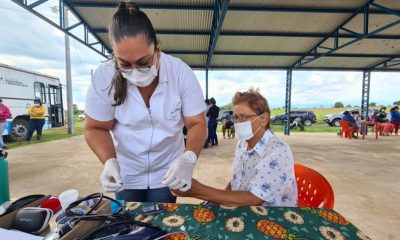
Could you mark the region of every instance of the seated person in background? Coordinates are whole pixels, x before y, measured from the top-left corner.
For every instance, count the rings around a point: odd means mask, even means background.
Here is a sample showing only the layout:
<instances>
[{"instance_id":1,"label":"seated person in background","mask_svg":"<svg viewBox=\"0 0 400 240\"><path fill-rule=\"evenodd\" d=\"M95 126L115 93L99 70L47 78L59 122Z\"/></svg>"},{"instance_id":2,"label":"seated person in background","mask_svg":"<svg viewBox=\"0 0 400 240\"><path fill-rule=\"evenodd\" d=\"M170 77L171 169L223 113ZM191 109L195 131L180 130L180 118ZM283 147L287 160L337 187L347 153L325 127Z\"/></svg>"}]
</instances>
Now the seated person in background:
<instances>
[{"instance_id":1,"label":"seated person in background","mask_svg":"<svg viewBox=\"0 0 400 240\"><path fill-rule=\"evenodd\" d=\"M304 125L302 124L303 120L303 118L304 117L300 116L296 118L295 118L290 126L291 129L298 128L301 130L299 131L304 131Z\"/></svg>"},{"instance_id":2,"label":"seated person in background","mask_svg":"<svg viewBox=\"0 0 400 240\"><path fill-rule=\"evenodd\" d=\"M234 96L232 101L235 114L235 126L239 139L234 155L233 166L233 174L231 179L228 183L226 189L222 190L207 186L194 179L192 181L192 185L191 189L185 192L170 190L176 195L183 197L193 197L208 201L213 203L233 206L248 205L280 206L297 207L298 198L297 187L294 172L294 162L292 153L289 146L283 141L277 138L270 129L270 111L267 100L256 90L251 89L246 92L237 92Z\"/></svg>"},{"instance_id":3,"label":"seated person in background","mask_svg":"<svg viewBox=\"0 0 400 240\"><path fill-rule=\"evenodd\" d=\"M344 111L343 114L342 119L340 120L349 122L349 128L353 130L353 138L358 138L354 135L358 130L358 126L356 125L356 121L352 115L351 115L349 111Z\"/></svg>"},{"instance_id":4,"label":"seated person in background","mask_svg":"<svg viewBox=\"0 0 400 240\"><path fill-rule=\"evenodd\" d=\"M381 107L379 111L378 110L378 115L376 118L376 122L379 122L380 124L380 130L381 128L380 134L383 135L389 136L389 133L391 133L395 127L394 124L390 123L387 118L386 107Z\"/></svg>"},{"instance_id":5,"label":"seated person in background","mask_svg":"<svg viewBox=\"0 0 400 240\"><path fill-rule=\"evenodd\" d=\"M398 135L398 131L400 126L400 117L399 108L400 107L396 106L392 108L390 112L391 116L391 122L394 126L395 131L395 135Z\"/></svg>"},{"instance_id":6,"label":"seated person in background","mask_svg":"<svg viewBox=\"0 0 400 240\"><path fill-rule=\"evenodd\" d=\"M353 118L355 119L355 123L357 127L360 131L360 133L362 133L361 129L362 130L361 118L359 112L356 111L352 113Z\"/></svg>"},{"instance_id":7,"label":"seated person in background","mask_svg":"<svg viewBox=\"0 0 400 240\"><path fill-rule=\"evenodd\" d=\"M222 127L223 137L225 139L226 132L228 132L228 138L231 138L231 128L232 128L234 124L233 121L233 111L229 111L229 115L228 115L224 118Z\"/></svg>"}]
</instances>

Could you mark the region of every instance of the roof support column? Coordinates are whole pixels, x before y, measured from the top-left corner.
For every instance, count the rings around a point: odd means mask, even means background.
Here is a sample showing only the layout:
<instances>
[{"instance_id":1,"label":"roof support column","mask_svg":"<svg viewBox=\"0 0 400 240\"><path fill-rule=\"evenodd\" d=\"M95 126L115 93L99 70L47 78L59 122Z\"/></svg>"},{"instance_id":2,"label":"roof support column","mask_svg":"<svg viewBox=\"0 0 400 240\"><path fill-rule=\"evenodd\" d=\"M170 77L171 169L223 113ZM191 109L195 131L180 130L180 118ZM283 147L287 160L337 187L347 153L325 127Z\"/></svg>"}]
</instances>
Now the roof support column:
<instances>
[{"instance_id":1,"label":"roof support column","mask_svg":"<svg viewBox=\"0 0 400 240\"><path fill-rule=\"evenodd\" d=\"M206 68L206 77L205 92L205 98L208 99L208 70L210 69Z\"/></svg>"},{"instance_id":2,"label":"roof support column","mask_svg":"<svg viewBox=\"0 0 400 240\"><path fill-rule=\"evenodd\" d=\"M66 33L65 36L65 53L66 71L66 75L67 97L67 108L68 112L67 116L68 122L68 134L74 134L75 132L74 126L73 111L73 101L72 86L71 71L70 50L69 37ZM68 26L68 7L66 7L63 3L62 5L62 9L59 10L63 12L63 25L66 29Z\"/></svg>"},{"instance_id":3,"label":"roof support column","mask_svg":"<svg viewBox=\"0 0 400 240\"><path fill-rule=\"evenodd\" d=\"M369 101L370 83L370 78L371 72L367 70L363 72L362 93L361 106L361 118L364 120L369 120L368 115L369 105Z\"/></svg>"},{"instance_id":4,"label":"roof support column","mask_svg":"<svg viewBox=\"0 0 400 240\"><path fill-rule=\"evenodd\" d=\"M210 39L207 57L206 64L207 69L210 66L212 59L213 54L217 45L218 38L220 34L226 14L231 0L216 0L215 2L214 9L212 26L210 35Z\"/></svg>"},{"instance_id":5,"label":"roof support column","mask_svg":"<svg viewBox=\"0 0 400 240\"><path fill-rule=\"evenodd\" d=\"M291 96L292 78L292 69L287 69L286 88L285 110L284 127L284 134L286 135L290 135L290 119L291 101Z\"/></svg>"}]
</instances>

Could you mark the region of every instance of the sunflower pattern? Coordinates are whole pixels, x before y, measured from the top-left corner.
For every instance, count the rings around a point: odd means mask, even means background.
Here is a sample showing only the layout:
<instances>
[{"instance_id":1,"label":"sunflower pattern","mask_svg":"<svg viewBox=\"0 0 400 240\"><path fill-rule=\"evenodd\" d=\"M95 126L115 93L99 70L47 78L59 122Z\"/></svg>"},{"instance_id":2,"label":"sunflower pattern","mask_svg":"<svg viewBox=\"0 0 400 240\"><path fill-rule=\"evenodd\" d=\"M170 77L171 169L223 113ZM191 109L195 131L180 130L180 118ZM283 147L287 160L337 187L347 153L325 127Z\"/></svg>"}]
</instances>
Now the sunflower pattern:
<instances>
[{"instance_id":1,"label":"sunflower pattern","mask_svg":"<svg viewBox=\"0 0 400 240\"><path fill-rule=\"evenodd\" d=\"M243 231L245 226L244 222L241 218L235 217L231 218L230 218L226 221L225 226L226 229L231 232L241 232Z\"/></svg>"},{"instance_id":2,"label":"sunflower pattern","mask_svg":"<svg viewBox=\"0 0 400 240\"><path fill-rule=\"evenodd\" d=\"M138 221L146 223L150 222L154 217L153 215L144 216L144 215L139 214L135 216L134 219L136 221Z\"/></svg>"},{"instance_id":3,"label":"sunflower pattern","mask_svg":"<svg viewBox=\"0 0 400 240\"><path fill-rule=\"evenodd\" d=\"M294 224L304 224L304 219L297 213L293 211L286 211L285 213L284 211L284 215L283 213L285 219L290 222Z\"/></svg>"},{"instance_id":4,"label":"sunflower pattern","mask_svg":"<svg viewBox=\"0 0 400 240\"><path fill-rule=\"evenodd\" d=\"M268 211L266 207L262 206L251 206L250 209L252 211L258 215L265 216L268 214Z\"/></svg>"},{"instance_id":5,"label":"sunflower pattern","mask_svg":"<svg viewBox=\"0 0 400 240\"><path fill-rule=\"evenodd\" d=\"M251 207L245 206L232 207L211 204L205 205L177 204L163 204L166 211L154 215L144 216L140 214L141 205L145 205L148 203L128 203L127 205L134 220L150 223L159 227L168 232L175 232L185 229L190 238L194 240L240 239L288 239L292 240L303 239L340 240L348 239L361 240L371 240L368 237L338 213L330 209L296 208L255 206ZM180 237L172 237L171 239L185 239Z\"/></svg>"},{"instance_id":6,"label":"sunflower pattern","mask_svg":"<svg viewBox=\"0 0 400 240\"><path fill-rule=\"evenodd\" d=\"M164 225L172 227L178 227L183 225L185 221L185 218L182 216L174 215L170 215L172 216L165 217L162 221Z\"/></svg>"},{"instance_id":7,"label":"sunflower pattern","mask_svg":"<svg viewBox=\"0 0 400 240\"><path fill-rule=\"evenodd\" d=\"M230 206L224 205L220 205L219 204L220 208L229 210L233 210L237 208L237 206Z\"/></svg>"},{"instance_id":8,"label":"sunflower pattern","mask_svg":"<svg viewBox=\"0 0 400 240\"><path fill-rule=\"evenodd\" d=\"M324 238L327 240L345 240L345 237L337 230L331 227L325 226L321 226L320 225L319 230Z\"/></svg>"}]
</instances>

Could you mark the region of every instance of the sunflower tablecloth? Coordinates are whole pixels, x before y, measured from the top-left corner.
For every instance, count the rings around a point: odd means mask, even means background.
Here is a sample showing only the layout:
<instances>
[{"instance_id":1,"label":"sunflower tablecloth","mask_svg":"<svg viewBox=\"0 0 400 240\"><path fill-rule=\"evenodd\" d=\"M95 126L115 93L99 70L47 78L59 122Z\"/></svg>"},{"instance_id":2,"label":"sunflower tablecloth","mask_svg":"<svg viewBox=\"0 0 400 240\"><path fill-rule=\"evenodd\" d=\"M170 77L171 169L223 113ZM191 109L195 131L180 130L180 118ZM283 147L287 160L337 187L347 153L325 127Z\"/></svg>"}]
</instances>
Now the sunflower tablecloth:
<instances>
[{"instance_id":1,"label":"sunflower tablecloth","mask_svg":"<svg viewBox=\"0 0 400 240\"><path fill-rule=\"evenodd\" d=\"M230 239L238 239L242 240L249 239L319 239L323 240L360 239L370 239L338 213L332 210L316 208L263 207L262 206L252 207L231 207L220 205L201 205L164 203L165 212L154 215L144 216L140 214L140 210L141 206L148 206L150 203L140 203L132 202L127 204L128 208L132 211L132 216L135 220L152 223L169 232L178 231L183 225L191 239L199 240ZM169 239L183 239L183 236L177 236Z\"/></svg>"}]
</instances>

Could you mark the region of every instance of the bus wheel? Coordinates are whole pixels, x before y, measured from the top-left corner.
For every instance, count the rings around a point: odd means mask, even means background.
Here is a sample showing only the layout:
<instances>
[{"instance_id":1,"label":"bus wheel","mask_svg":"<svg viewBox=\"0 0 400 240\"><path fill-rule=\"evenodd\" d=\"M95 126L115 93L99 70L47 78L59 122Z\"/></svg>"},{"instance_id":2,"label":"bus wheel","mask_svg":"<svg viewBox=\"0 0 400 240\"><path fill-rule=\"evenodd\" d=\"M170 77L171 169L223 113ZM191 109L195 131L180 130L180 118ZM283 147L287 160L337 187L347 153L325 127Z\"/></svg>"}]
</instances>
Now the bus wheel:
<instances>
[{"instance_id":1,"label":"bus wheel","mask_svg":"<svg viewBox=\"0 0 400 240\"><path fill-rule=\"evenodd\" d=\"M18 118L14 120L12 124L11 133L9 136L9 140L14 141L21 141L25 140L28 132L28 122L26 119L20 118Z\"/></svg>"}]
</instances>

